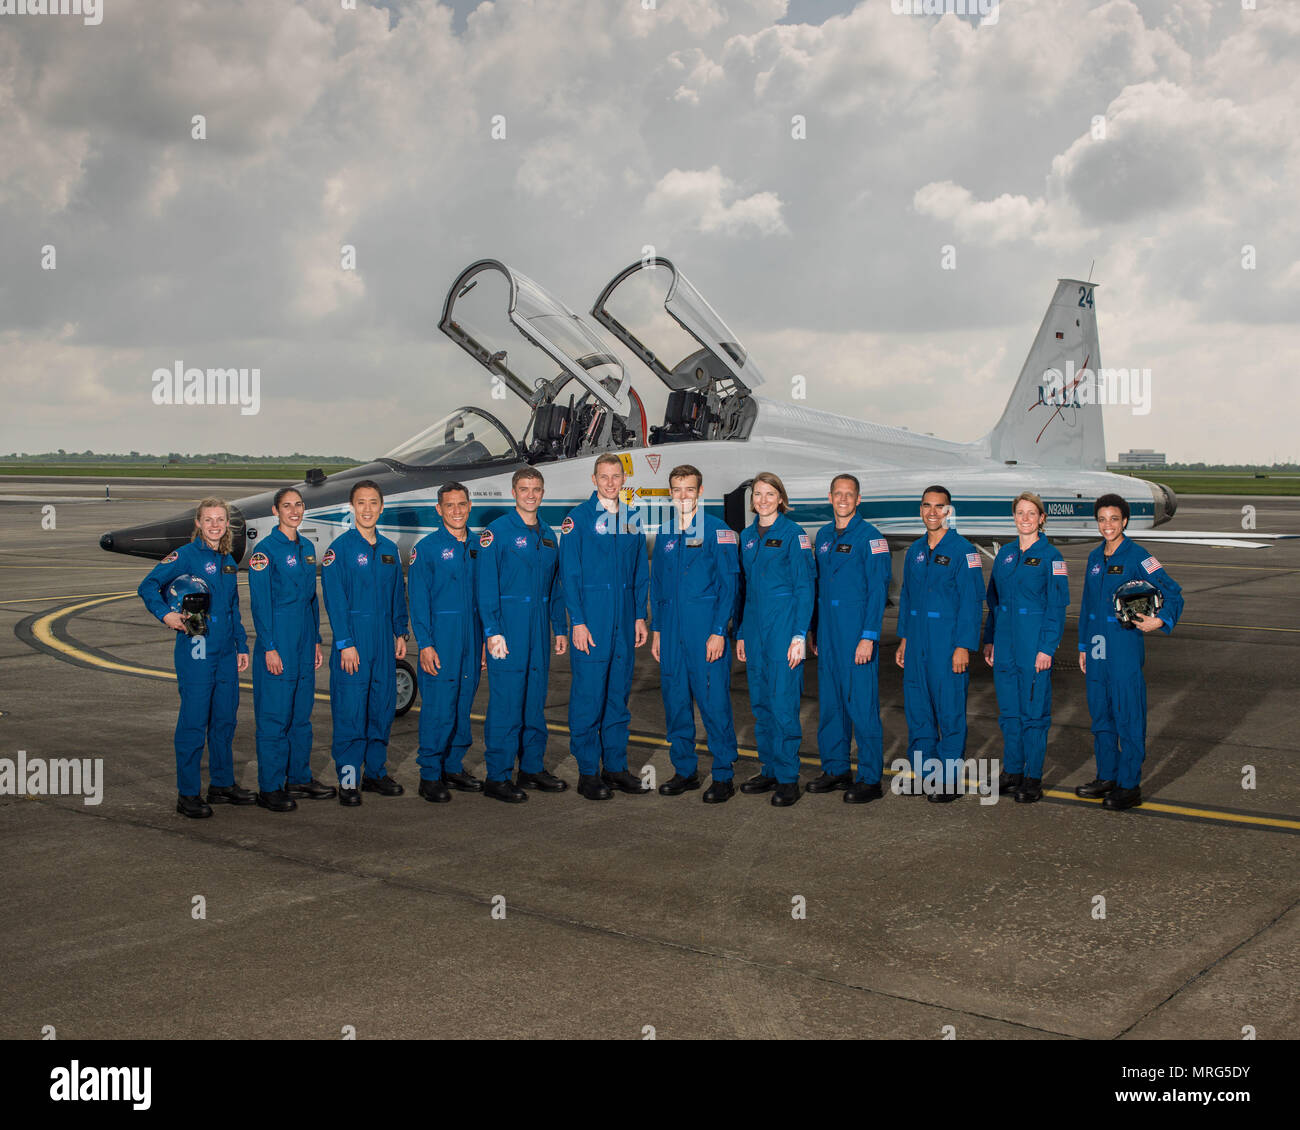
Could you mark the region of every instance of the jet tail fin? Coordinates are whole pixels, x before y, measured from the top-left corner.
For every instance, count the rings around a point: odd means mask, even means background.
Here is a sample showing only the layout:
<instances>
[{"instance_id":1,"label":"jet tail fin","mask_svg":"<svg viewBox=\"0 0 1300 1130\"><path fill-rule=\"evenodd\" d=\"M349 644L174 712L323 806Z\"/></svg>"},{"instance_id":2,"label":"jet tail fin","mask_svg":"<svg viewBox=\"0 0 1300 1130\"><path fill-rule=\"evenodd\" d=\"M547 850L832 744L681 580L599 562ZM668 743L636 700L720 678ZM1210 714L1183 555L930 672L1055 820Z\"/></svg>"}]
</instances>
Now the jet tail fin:
<instances>
[{"instance_id":1,"label":"jet tail fin","mask_svg":"<svg viewBox=\"0 0 1300 1130\"><path fill-rule=\"evenodd\" d=\"M1093 293L1098 284L1070 279L1060 279L1001 419L987 437L993 460L1054 468L1106 470L1101 404L1097 403L1095 374L1101 366Z\"/></svg>"}]
</instances>

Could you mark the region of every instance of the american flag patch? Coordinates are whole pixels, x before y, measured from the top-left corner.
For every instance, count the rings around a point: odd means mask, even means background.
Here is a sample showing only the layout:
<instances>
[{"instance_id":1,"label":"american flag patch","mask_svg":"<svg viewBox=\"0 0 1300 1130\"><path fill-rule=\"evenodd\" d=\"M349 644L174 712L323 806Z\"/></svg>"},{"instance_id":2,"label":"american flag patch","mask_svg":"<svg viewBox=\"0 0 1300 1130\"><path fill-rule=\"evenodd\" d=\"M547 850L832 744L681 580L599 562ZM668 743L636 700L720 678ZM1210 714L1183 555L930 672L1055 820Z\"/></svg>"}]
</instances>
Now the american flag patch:
<instances>
[{"instance_id":1,"label":"american flag patch","mask_svg":"<svg viewBox=\"0 0 1300 1130\"><path fill-rule=\"evenodd\" d=\"M1150 574L1161 568L1159 561L1153 556L1148 556L1141 564L1146 573Z\"/></svg>"},{"instance_id":2,"label":"american flag patch","mask_svg":"<svg viewBox=\"0 0 1300 1130\"><path fill-rule=\"evenodd\" d=\"M966 561L969 568L980 568L980 560L978 552L966 554Z\"/></svg>"},{"instance_id":3,"label":"american flag patch","mask_svg":"<svg viewBox=\"0 0 1300 1130\"><path fill-rule=\"evenodd\" d=\"M873 539L869 542L872 554L888 553L888 544L887 539L881 538L879 539Z\"/></svg>"},{"instance_id":4,"label":"american flag patch","mask_svg":"<svg viewBox=\"0 0 1300 1130\"><path fill-rule=\"evenodd\" d=\"M717 530L717 544L738 544L737 534L732 530Z\"/></svg>"},{"instance_id":5,"label":"american flag patch","mask_svg":"<svg viewBox=\"0 0 1300 1130\"><path fill-rule=\"evenodd\" d=\"M801 547L806 550L811 550L812 544L809 535L805 534L800 534L799 538Z\"/></svg>"},{"instance_id":6,"label":"american flag patch","mask_svg":"<svg viewBox=\"0 0 1300 1130\"><path fill-rule=\"evenodd\" d=\"M1058 576L1068 576L1067 565L1065 561L1061 560L1053 561L1053 575Z\"/></svg>"}]
</instances>

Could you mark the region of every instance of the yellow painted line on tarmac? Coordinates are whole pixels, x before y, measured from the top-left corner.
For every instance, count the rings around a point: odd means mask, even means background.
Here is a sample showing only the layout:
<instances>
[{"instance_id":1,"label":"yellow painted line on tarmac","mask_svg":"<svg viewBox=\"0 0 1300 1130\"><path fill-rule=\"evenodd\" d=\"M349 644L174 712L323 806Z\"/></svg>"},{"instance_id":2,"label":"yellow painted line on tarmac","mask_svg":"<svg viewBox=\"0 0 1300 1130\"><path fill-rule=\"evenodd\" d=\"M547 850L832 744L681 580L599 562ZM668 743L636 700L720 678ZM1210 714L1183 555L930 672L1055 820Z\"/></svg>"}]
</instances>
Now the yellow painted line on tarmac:
<instances>
[{"instance_id":1,"label":"yellow painted line on tarmac","mask_svg":"<svg viewBox=\"0 0 1300 1130\"><path fill-rule=\"evenodd\" d=\"M175 672L111 660L86 651L53 635L53 624L89 608L123 598L134 593L104 595L56 610L38 619L33 625L33 635L47 647L92 666L111 671L176 681ZM1170 804L1144 799L1140 807L1128 811L1158 813L1188 817L1212 822L1300 831L1300 820L1225 812ZM1081 803L1101 805L1101 799L1079 798L1072 791L1044 789L1045 796ZM665 739L634 734L629 737L630 744L665 748L670 745ZM758 758L758 750L739 746L738 753L749 758ZM570 729L561 723L548 723L548 730L568 734ZM801 764L816 767L820 765L820 759L800 757ZM314 697L320 701L328 701L328 694L317 691ZM696 749L707 753L707 744L696 742ZM484 722L484 715L471 714L472 721ZM240 682L241 688L251 691L251 683ZM896 771L886 768L883 775L892 777ZM411 711L420 712L417 705Z\"/></svg>"},{"instance_id":2,"label":"yellow painted line on tarmac","mask_svg":"<svg viewBox=\"0 0 1300 1130\"><path fill-rule=\"evenodd\" d=\"M114 593L68 594L64 595L52 594L33 596L35 597L0 601L0 604L32 603L44 600L67 600L93 596L102 596L114 598L131 595L136 590L131 590Z\"/></svg>"}]
</instances>

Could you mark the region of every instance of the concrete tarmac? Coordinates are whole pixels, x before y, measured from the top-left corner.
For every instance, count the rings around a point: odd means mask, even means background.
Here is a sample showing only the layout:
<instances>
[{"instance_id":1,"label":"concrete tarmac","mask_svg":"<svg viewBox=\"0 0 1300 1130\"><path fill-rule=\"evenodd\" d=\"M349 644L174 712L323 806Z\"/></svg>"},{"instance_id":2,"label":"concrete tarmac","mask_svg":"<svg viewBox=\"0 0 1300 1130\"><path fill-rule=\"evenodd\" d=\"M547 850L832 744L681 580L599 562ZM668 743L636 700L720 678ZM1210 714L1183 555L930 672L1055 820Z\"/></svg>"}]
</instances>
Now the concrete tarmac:
<instances>
[{"instance_id":1,"label":"concrete tarmac","mask_svg":"<svg viewBox=\"0 0 1300 1130\"><path fill-rule=\"evenodd\" d=\"M417 797L417 708L393 724L389 769L408 791L393 800L368 793L360 810L304 800L293 814L221 806L204 822L176 816L172 737L177 707L170 639L133 593L151 563L100 551L100 532L175 514L209 484L142 482L112 485L116 502L104 503L102 480L0 483L0 758L103 758L102 804L74 796L0 796L0 938L7 958L0 1037L33 1039L49 1024L61 1038L336 1038L350 1024L359 1038L574 1037L616 1039L749 1037L938 1039L950 1024L958 1038L1239 1038L1247 1025L1262 1039L1300 1037L1294 986L1300 978L1300 789L1295 674L1300 653L1300 541L1251 552L1169 545L1156 552L1187 595L1183 623L1148 643L1149 745L1142 809L1116 814L1073 798L1072 787L1095 776L1073 614L1058 654L1044 802L934 805L902 795L851 807L836 792L775 810L762 795L704 807L699 792L587 802L571 790L512 807L466 793L438 806ZM1173 528L1239 530L1242 504L1255 504L1259 531L1300 533L1300 500L1183 498ZM633 696L633 764L670 777L656 664L640 652ZM980 661L972 665L968 757L1001 756L992 674ZM886 764L906 751L892 607L887 613L881 684ZM552 665L548 766L573 785L578 775L566 741L568 662ZM256 788L251 685L245 675L236 743L237 778ZM315 775L333 783L326 670L319 672L315 724ZM803 702L805 780L816 775L816 661L808 667ZM741 747L755 743L743 667L731 683ZM1076 605L1088 545L1064 546ZM482 776L481 725L466 767ZM233 498L262 488L246 481L226 488ZM742 757L738 781L758 768Z\"/></svg>"}]
</instances>

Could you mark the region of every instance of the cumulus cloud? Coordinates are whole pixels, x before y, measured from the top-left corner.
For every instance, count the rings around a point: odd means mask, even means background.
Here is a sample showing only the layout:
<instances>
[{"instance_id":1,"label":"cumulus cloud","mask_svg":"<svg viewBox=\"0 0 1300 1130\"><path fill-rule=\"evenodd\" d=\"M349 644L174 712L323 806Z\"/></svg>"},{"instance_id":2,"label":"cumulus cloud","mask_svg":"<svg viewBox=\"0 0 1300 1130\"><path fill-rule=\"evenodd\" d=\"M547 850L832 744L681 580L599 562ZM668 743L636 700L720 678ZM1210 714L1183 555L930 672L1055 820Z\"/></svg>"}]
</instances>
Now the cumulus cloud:
<instances>
[{"instance_id":1,"label":"cumulus cloud","mask_svg":"<svg viewBox=\"0 0 1300 1130\"><path fill-rule=\"evenodd\" d=\"M435 331L444 291L463 265L487 255L511 261L579 310L648 243L674 259L730 322L765 371L805 374L811 404L970 439L995 419L1057 276L1096 271L1103 354L1125 363L1177 368L1179 394L1160 400L1137 440L1117 421L1108 439L1166 448L1173 457L1247 458L1288 426L1280 413L1241 432L1204 421L1234 356L1262 399L1287 399L1300 248L1294 189L1300 176L1300 5L1267 4L1252 12L1203 0L1016 0L992 27L956 17L896 16L887 3L846 1L821 24L782 23L786 2L568 0L367 4L346 11L334 0L290 4L115 1L95 29L56 19L7 20L0 30L0 362L7 398L0 448L168 447L138 394L158 364L261 365L265 398L262 417L196 416L186 429L195 448L269 451L291 446L366 455L390 446L422 419L487 394L488 378ZM938 427L922 428L915 388L953 401ZM1268 364L1243 355L1242 343L1268 343ZM191 139L192 115L206 116L207 141ZM957 246L957 271L943 270L941 247ZM57 247L57 270L41 270L43 246ZM342 246L356 247L356 270L341 269Z\"/></svg>"}]
</instances>

